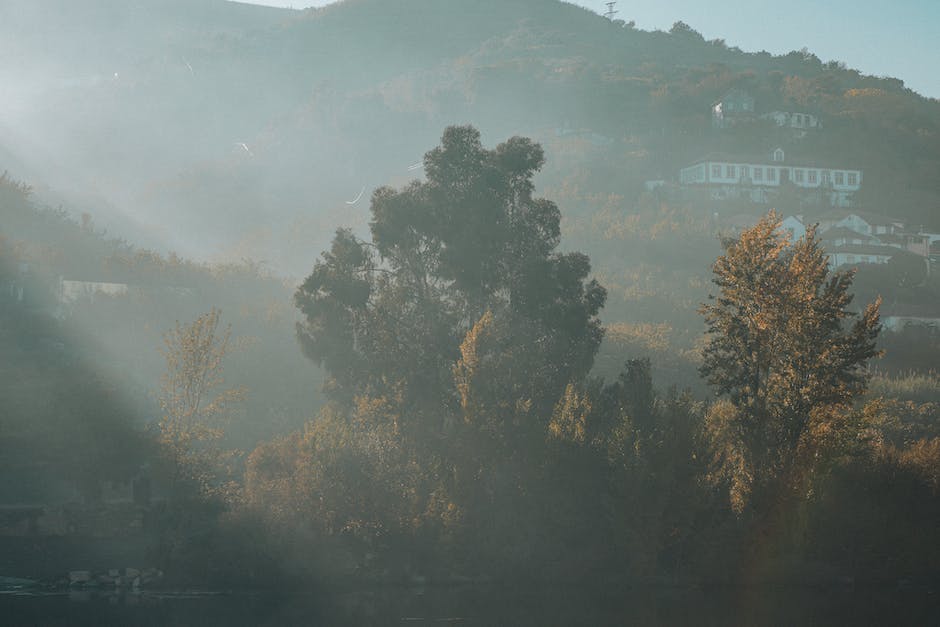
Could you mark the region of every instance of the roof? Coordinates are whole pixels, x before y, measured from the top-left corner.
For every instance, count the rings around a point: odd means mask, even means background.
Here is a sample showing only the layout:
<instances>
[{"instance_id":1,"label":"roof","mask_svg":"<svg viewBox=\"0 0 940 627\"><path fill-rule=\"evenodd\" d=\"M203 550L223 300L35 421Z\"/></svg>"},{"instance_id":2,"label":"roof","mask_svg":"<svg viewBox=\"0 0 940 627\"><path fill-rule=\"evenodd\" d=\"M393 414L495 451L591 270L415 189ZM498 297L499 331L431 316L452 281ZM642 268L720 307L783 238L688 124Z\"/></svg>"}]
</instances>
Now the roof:
<instances>
[{"instance_id":1,"label":"roof","mask_svg":"<svg viewBox=\"0 0 940 627\"><path fill-rule=\"evenodd\" d=\"M894 233L896 234L884 234L878 235L878 239L884 242L892 242L900 244L907 244L911 239L912 235Z\"/></svg>"},{"instance_id":2,"label":"roof","mask_svg":"<svg viewBox=\"0 0 940 627\"><path fill-rule=\"evenodd\" d=\"M896 255L901 251L895 247L867 244L860 245L850 245L838 246L825 249L828 254L850 254L875 255L891 257Z\"/></svg>"},{"instance_id":3,"label":"roof","mask_svg":"<svg viewBox=\"0 0 940 627\"><path fill-rule=\"evenodd\" d=\"M826 212L820 215L820 220L837 221L844 219L852 215L855 215L861 218L867 223L871 225L890 226L904 225L903 221L886 216L873 213L856 210L846 210L834 210Z\"/></svg>"},{"instance_id":4,"label":"roof","mask_svg":"<svg viewBox=\"0 0 940 627\"><path fill-rule=\"evenodd\" d=\"M933 304L901 304L883 305L880 311L881 317L903 317L926 318L940 318L940 306Z\"/></svg>"},{"instance_id":5,"label":"roof","mask_svg":"<svg viewBox=\"0 0 940 627\"><path fill-rule=\"evenodd\" d=\"M799 114L804 115L808 115L819 118L819 115L817 113L805 111L806 110L800 111L794 110L790 111L779 109L774 109L762 115L761 117L765 117L776 114L793 115Z\"/></svg>"},{"instance_id":6,"label":"roof","mask_svg":"<svg viewBox=\"0 0 940 627\"><path fill-rule=\"evenodd\" d=\"M737 87L733 87L726 91L721 98L713 103L714 104L733 97L738 98L744 98L754 100L754 97L752 96L746 91L741 88Z\"/></svg>"},{"instance_id":7,"label":"roof","mask_svg":"<svg viewBox=\"0 0 940 627\"><path fill-rule=\"evenodd\" d=\"M707 162L716 162L742 164L749 164L762 165L772 167L796 167L832 170L863 171L858 168L840 166L822 165L807 161L793 161L789 159L782 162L775 162L771 159L773 150L764 155L738 155L727 153L709 153L702 157L693 161L686 167L690 167Z\"/></svg>"},{"instance_id":8,"label":"roof","mask_svg":"<svg viewBox=\"0 0 940 627\"><path fill-rule=\"evenodd\" d=\"M841 238L864 239L877 242L881 239L878 237L858 232L846 227L834 227L820 232L820 239L824 241L832 241Z\"/></svg>"}]
</instances>

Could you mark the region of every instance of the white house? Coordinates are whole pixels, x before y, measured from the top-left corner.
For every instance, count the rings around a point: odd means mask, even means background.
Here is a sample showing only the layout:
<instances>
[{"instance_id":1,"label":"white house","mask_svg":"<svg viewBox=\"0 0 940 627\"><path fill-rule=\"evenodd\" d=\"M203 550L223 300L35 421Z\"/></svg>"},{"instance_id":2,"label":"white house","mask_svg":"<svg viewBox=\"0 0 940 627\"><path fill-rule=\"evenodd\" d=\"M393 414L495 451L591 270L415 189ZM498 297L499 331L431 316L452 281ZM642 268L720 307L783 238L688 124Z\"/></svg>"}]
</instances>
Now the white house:
<instances>
[{"instance_id":1,"label":"white house","mask_svg":"<svg viewBox=\"0 0 940 627\"><path fill-rule=\"evenodd\" d=\"M70 280L61 279L59 289L59 300L60 304L67 305L72 304L82 299L94 300L95 296L106 296L110 297L122 295L126 295L129 291L129 287L126 283L97 282Z\"/></svg>"},{"instance_id":2,"label":"white house","mask_svg":"<svg viewBox=\"0 0 940 627\"><path fill-rule=\"evenodd\" d=\"M853 245L835 246L827 249L830 268L836 268L846 265L869 264L885 264L898 253L898 249L892 247L870 244Z\"/></svg>"},{"instance_id":3,"label":"white house","mask_svg":"<svg viewBox=\"0 0 940 627\"><path fill-rule=\"evenodd\" d=\"M802 216L788 216L781 221L781 230L789 235L791 242L795 242L806 236L806 230Z\"/></svg>"},{"instance_id":4,"label":"white house","mask_svg":"<svg viewBox=\"0 0 940 627\"><path fill-rule=\"evenodd\" d=\"M714 199L748 196L755 202L766 203L783 183L789 182L802 189L824 192L831 205L844 207L852 205L852 195L860 189L863 176L861 170L801 163L786 162L784 149L777 148L771 154L769 159L757 157L738 157L727 155L710 155L680 170L680 183L684 185L708 186Z\"/></svg>"},{"instance_id":5,"label":"white house","mask_svg":"<svg viewBox=\"0 0 940 627\"><path fill-rule=\"evenodd\" d=\"M922 229L917 234L926 238L927 242L928 257L935 262L940 262L940 233L936 233L928 232Z\"/></svg>"},{"instance_id":6,"label":"white house","mask_svg":"<svg viewBox=\"0 0 940 627\"><path fill-rule=\"evenodd\" d=\"M829 252L831 263L834 267L841 265L863 263L886 263L901 250L927 257L929 253L929 246L927 240L923 235L905 232L903 222L884 216L862 212L834 212L822 216L819 221L821 239Z\"/></svg>"},{"instance_id":7,"label":"white house","mask_svg":"<svg viewBox=\"0 0 940 627\"><path fill-rule=\"evenodd\" d=\"M753 116L755 109L755 99L742 89L738 88L732 88L719 100L712 104L712 123L714 128L727 128L735 124L738 119Z\"/></svg>"},{"instance_id":8,"label":"white house","mask_svg":"<svg viewBox=\"0 0 940 627\"><path fill-rule=\"evenodd\" d=\"M895 219L866 212L853 211L851 212L834 212L825 214L819 218L820 230L827 230L837 227L843 227L862 234L876 235L895 234L904 229L904 222Z\"/></svg>"},{"instance_id":9,"label":"white house","mask_svg":"<svg viewBox=\"0 0 940 627\"><path fill-rule=\"evenodd\" d=\"M921 234L905 232L896 232L891 234L879 235L878 238L882 244L902 249L923 257L929 257L930 253L930 248L929 239Z\"/></svg>"},{"instance_id":10,"label":"white house","mask_svg":"<svg viewBox=\"0 0 940 627\"><path fill-rule=\"evenodd\" d=\"M883 242L877 237L842 226L838 226L821 231L820 239L828 245L832 247L843 246L875 245L883 245Z\"/></svg>"},{"instance_id":11,"label":"white house","mask_svg":"<svg viewBox=\"0 0 940 627\"><path fill-rule=\"evenodd\" d=\"M822 127L818 117L809 113L778 111L777 110L759 116L763 119L768 119L774 122L777 126L792 129L797 132L800 136L804 136L808 130L816 130Z\"/></svg>"},{"instance_id":12,"label":"white house","mask_svg":"<svg viewBox=\"0 0 940 627\"><path fill-rule=\"evenodd\" d=\"M920 326L933 327L940 330L940 309L935 305L918 306L914 305L898 305L891 307L885 307L882 311L881 321L884 329L895 332L903 331L906 326Z\"/></svg>"},{"instance_id":13,"label":"white house","mask_svg":"<svg viewBox=\"0 0 940 627\"><path fill-rule=\"evenodd\" d=\"M938 241L940 241L940 233L933 233L925 231L922 228L918 233L918 234L927 238L928 242L928 246L933 244Z\"/></svg>"}]
</instances>

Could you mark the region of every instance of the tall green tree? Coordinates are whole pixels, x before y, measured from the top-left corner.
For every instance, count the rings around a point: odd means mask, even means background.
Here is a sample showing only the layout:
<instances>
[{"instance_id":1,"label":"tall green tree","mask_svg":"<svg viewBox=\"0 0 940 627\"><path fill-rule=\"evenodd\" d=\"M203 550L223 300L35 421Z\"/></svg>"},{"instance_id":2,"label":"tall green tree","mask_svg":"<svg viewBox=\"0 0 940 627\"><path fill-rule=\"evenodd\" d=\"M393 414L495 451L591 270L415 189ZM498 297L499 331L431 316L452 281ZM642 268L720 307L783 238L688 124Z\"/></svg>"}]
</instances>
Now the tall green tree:
<instances>
[{"instance_id":1,"label":"tall green tree","mask_svg":"<svg viewBox=\"0 0 940 627\"><path fill-rule=\"evenodd\" d=\"M590 260L581 253L558 253L560 212L554 202L534 197L533 177L545 162L542 148L527 138L514 137L492 150L483 148L478 130L466 126L446 128L439 146L424 155L426 181L415 181L401 189L379 188L372 196L371 242L361 241L348 231L338 231L330 251L324 254L294 297L304 317L297 330L304 352L329 370L332 390L347 398L366 391L383 393L403 384L405 397L439 404L444 390L456 407L451 368L458 358L460 341L489 310L497 327L508 329L500 336L539 355L537 370L529 373L528 384L561 391L571 378L587 374L603 334L597 316L607 294L596 281L588 280ZM532 397L534 389L517 391ZM547 404L553 406L557 393Z\"/></svg>"},{"instance_id":2,"label":"tall green tree","mask_svg":"<svg viewBox=\"0 0 940 627\"><path fill-rule=\"evenodd\" d=\"M546 544L535 529L543 529L540 476L550 456L548 443L553 412L571 384L586 378L603 334L597 315L607 296L603 287L588 278L591 263L583 253L559 253L560 213L555 203L534 196L533 177L545 161L542 149L529 139L514 137L492 149L483 148L478 130L465 126L445 129L440 145L424 155L425 178L398 189L381 188L372 193L371 241L363 241L349 231L340 231L294 297L304 317L296 329L305 354L325 367L335 404L316 423L333 416L332 429L341 429L344 423L366 443L385 438L395 446L365 447L354 453L372 456L383 477L399 476L415 510L406 517L393 514L394 507L370 511L338 501L333 511L344 509L360 529L396 529L401 539L413 534L440 534L441 546L459 547L464 559L479 566L492 558L520 564ZM319 483L341 484L341 466L321 466ZM323 427L309 431L315 439L327 438ZM380 412L362 412L364 405L388 408ZM464 541L452 543L458 531Z\"/></svg>"},{"instance_id":3,"label":"tall green tree","mask_svg":"<svg viewBox=\"0 0 940 627\"><path fill-rule=\"evenodd\" d=\"M868 305L859 315L850 311L853 271L830 271L827 257L811 227L800 241L792 242L780 230L780 219L772 212L738 238L724 243L725 253L716 260L713 269L719 294L699 309L706 321L709 338L701 371L729 404L717 404L709 417L719 475L731 478L736 504L741 507L752 484L784 476L791 467L799 446L808 446L813 420L824 420L836 409L844 408L865 391L868 382L867 363L879 354L874 344L880 329L878 301Z\"/></svg>"}]
</instances>

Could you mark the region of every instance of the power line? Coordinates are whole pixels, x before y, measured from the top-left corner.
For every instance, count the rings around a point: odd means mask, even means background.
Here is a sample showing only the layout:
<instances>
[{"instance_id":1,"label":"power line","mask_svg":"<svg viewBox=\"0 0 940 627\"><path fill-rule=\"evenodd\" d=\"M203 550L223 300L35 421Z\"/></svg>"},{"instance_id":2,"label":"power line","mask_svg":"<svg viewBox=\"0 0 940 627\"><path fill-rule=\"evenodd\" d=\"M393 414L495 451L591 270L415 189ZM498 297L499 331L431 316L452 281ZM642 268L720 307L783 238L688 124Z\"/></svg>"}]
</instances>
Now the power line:
<instances>
[{"instance_id":1,"label":"power line","mask_svg":"<svg viewBox=\"0 0 940 627\"><path fill-rule=\"evenodd\" d=\"M615 8L616 2L611 0L610 2L606 2L607 10L603 16L612 21L613 17L619 12Z\"/></svg>"}]
</instances>

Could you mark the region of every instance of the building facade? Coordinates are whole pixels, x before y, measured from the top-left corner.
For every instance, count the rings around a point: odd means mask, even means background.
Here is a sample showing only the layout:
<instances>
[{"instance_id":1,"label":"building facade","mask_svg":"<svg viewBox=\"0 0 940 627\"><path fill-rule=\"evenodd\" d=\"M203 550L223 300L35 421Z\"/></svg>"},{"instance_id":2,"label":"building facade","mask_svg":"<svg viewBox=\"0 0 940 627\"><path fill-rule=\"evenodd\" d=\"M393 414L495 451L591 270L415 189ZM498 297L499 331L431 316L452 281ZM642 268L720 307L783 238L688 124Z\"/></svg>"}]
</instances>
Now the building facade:
<instances>
[{"instance_id":1,"label":"building facade","mask_svg":"<svg viewBox=\"0 0 940 627\"><path fill-rule=\"evenodd\" d=\"M767 160L756 157L736 157L724 155L713 155L700 160L680 170L679 178L682 185L698 185L710 187L714 199L748 196L753 202L768 203L780 186L790 183L803 190L818 190L832 207L848 207L852 205L852 197L861 187L863 176L862 170L837 167L790 163L786 162L784 150L776 148Z\"/></svg>"},{"instance_id":2,"label":"building facade","mask_svg":"<svg viewBox=\"0 0 940 627\"><path fill-rule=\"evenodd\" d=\"M803 112L797 112L779 111L775 110L761 115L761 119L765 119L773 121L778 127L790 129L796 137L804 137L808 131L813 131L818 130L822 126L819 118L815 115Z\"/></svg>"},{"instance_id":3,"label":"building facade","mask_svg":"<svg viewBox=\"0 0 940 627\"><path fill-rule=\"evenodd\" d=\"M727 128L734 125L737 121L743 118L753 118L755 111L755 99L742 89L732 88L721 99L712 104L712 124L714 128Z\"/></svg>"}]
</instances>

